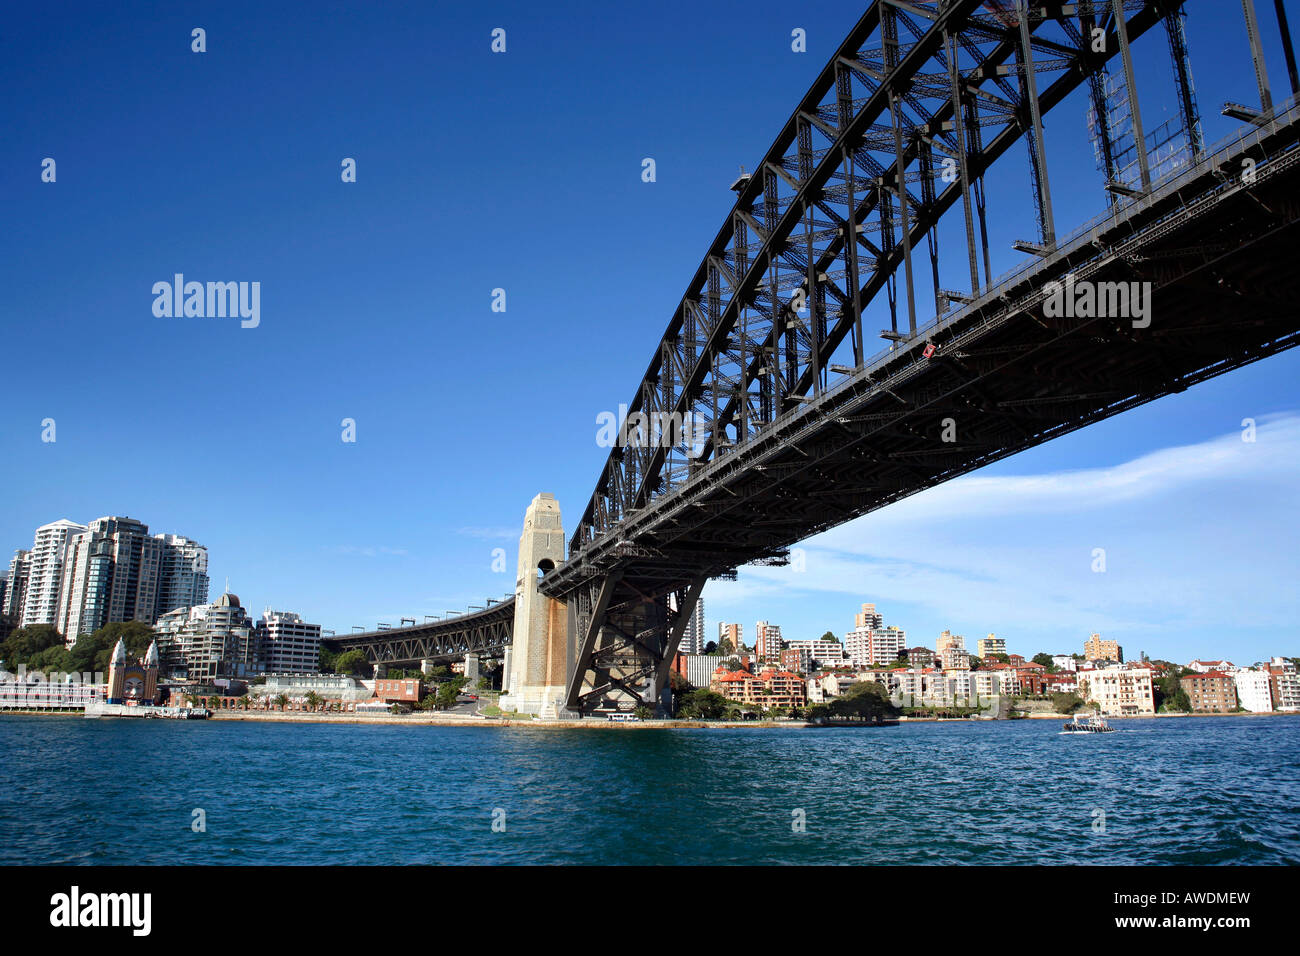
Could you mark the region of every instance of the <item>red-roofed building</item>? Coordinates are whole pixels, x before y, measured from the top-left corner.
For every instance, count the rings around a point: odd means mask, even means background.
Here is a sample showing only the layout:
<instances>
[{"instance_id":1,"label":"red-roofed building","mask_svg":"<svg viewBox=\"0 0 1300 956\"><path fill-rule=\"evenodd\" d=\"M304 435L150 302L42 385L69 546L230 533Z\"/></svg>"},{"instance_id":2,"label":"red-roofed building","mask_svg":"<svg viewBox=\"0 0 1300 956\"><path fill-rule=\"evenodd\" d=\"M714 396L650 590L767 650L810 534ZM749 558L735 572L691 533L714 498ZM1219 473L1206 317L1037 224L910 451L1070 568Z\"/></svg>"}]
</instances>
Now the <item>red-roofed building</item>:
<instances>
[{"instance_id":1,"label":"red-roofed building","mask_svg":"<svg viewBox=\"0 0 1300 956\"><path fill-rule=\"evenodd\" d=\"M1181 688L1187 693L1193 712L1216 713L1226 713L1234 711L1238 705L1235 682L1231 675L1218 670L1211 670L1205 672L1183 677L1180 681Z\"/></svg>"}]
</instances>

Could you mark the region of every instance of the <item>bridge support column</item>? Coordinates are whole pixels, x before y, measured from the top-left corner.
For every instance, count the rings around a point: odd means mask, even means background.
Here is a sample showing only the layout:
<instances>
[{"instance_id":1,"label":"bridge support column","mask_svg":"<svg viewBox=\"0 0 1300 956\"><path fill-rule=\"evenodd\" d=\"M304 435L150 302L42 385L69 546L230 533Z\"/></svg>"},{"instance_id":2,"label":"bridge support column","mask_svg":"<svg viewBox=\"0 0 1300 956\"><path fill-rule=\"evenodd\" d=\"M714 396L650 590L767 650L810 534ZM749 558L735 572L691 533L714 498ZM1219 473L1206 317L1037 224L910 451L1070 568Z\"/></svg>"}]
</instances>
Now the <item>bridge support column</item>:
<instances>
[{"instance_id":1,"label":"bridge support column","mask_svg":"<svg viewBox=\"0 0 1300 956\"><path fill-rule=\"evenodd\" d=\"M503 677L502 709L548 717L562 716L567 664L568 614L564 604L541 593L538 588L539 577L564 561L565 542L560 507L552 494L542 493L535 497L526 512L518 559L512 645L507 655L507 670Z\"/></svg>"},{"instance_id":2,"label":"bridge support column","mask_svg":"<svg viewBox=\"0 0 1300 956\"><path fill-rule=\"evenodd\" d=\"M472 686L477 683L481 675L479 654L474 653L466 653L464 663L464 677L469 681Z\"/></svg>"},{"instance_id":3,"label":"bridge support column","mask_svg":"<svg viewBox=\"0 0 1300 956\"><path fill-rule=\"evenodd\" d=\"M372 665L373 667L373 677L376 679L380 679L386 677L388 668L386 663L376 663Z\"/></svg>"},{"instance_id":4,"label":"bridge support column","mask_svg":"<svg viewBox=\"0 0 1300 956\"><path fill-rule=\"evenodd\" d=\"M420 670L423 675L427 677L431 674L435 665L434 659L430 658L421 659L420 666Z\"/></svg>"}]
</instances>

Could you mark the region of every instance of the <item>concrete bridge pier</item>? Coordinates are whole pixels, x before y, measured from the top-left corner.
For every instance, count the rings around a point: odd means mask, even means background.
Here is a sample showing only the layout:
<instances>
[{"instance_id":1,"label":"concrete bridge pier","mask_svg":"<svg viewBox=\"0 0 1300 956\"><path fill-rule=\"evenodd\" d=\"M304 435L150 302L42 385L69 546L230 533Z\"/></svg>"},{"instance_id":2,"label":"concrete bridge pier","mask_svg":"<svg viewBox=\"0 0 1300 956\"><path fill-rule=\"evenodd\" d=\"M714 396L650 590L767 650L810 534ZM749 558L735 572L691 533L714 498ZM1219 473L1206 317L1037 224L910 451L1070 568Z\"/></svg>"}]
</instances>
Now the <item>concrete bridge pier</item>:
<instances>
[{"instance_id":1,"label":"concrete bridge pier","mask_svg":"<svg viewBox=\"0 0 1300 956\"><path fill-rule=\"evenodd\" d=\"M421 660L420 665L420 670L423 675L427 677L431 674L435 666L435 661L431 658L426 658Z\"/></svg>"},{"instance_id":2,"label":"concrete bridge pier","mask_svg":"<svg viewBox=\"0 0 1300 956\"><path fill-rule=\"evenodd\" d=\"M560 507L552 494L542 493L535 497L526 512L518 557L512 645L507 651L500 708L551 718L566 716L564 705L568 657L568 613L565 604L541 593L538 587L539 577L564 562L565 542Z\"/></svg>"},{"instance_id":3,"label":"concrete bridge pier","mask_svg":"<svg viewBox=\"0 0 1300 956\"><path fill-rule=\"evenodd\" d=\"M471 687L476 685L481 675L480 660L480 656L476 653L466 653L464 663L464 676L470 683Z\"/></svg>"}]
</instances>

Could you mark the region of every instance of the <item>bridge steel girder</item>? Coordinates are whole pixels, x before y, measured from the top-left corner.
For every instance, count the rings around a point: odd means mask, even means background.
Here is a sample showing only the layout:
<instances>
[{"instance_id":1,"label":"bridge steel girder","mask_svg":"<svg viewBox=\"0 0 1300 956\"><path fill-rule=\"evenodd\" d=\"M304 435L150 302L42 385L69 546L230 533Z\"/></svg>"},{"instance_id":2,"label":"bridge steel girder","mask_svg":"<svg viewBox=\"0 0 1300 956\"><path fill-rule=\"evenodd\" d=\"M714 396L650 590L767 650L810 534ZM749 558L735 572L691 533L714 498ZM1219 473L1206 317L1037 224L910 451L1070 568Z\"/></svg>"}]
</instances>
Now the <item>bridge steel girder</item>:
<instances>
[{"instance_id":1,"label":"bridge steel girder","mask_svg":"<svg viewBox=\"0 0 1300 956\"><path fill-rule=\"evenodd\" d=\"M583 711L619 695L649 703L681 608L696 580L733 575L740 564L783 561L791 543L1043 441L1295 344L1295 311L1271 303L1267 318L1254 315L1264 300L1252 291L1220 294L1222 308L1237 320L1227 331L1202 320L1206 294L1187 299L1183 287L1260 282L1240 253L1248 246L1265 260L1277 252L1269 216L1291 231L1293 168L1283 154L1296 140L1295 111L1269 121L1232 156L1260 159L1260 184L1247 188L1224 181L1229 163L1216 153L1138 198L1113 202L1109 218L1082 236L1056 240L1047 207L1041 256L1006 279L990 282L982 177L1020 140L1043 165L1041 119L1156 25L1180 25L1181 0L1095 0L1079 3L987 4L981 1L873 3L818 77L740 194L670 321L628 413L703 420L709 428L701 445L615 446L569 543L569 560L542 579L542 592L569 602L574 639L568 705ZM1063 321L1044 315L1042 285L1073 271L1102 282L1142 276L1153 283L1167 324L1143 334L1100 319ZM964 221L971 294L962 308L899 334L899 295L913 312L909 258L927 243L938 282L936 226L955 207ZM862 315L884 292L895 342L887 351L866 359ZM855 365L828 391L828 371L838 348L851 335ZM957 175L940 190L924 179L944 156L953 158ZM1106 30L1105 53L1092 52L1089 33L1064 20ZM985 284L979 284L973 199L984 253ZM958 442L941 441L946 420L960 422ZM1185 61L1181 33L1170 42Z\"/></svg>"},{"instance_id":2,"label":"bridge steel girder","mask_svg":"<svg viewBox=\"0 0 1300 956\"><path fill-rule=\"evenodd\" d=\"M425 660L444 662L464 659L464 654L473 653L489 657L499 657L512 642L514 598L492 604L486 609L435 623L346 635L330 639L341 651L361 650L372 664L401 665L416 665Z\"/></svg>"}]
</instances>

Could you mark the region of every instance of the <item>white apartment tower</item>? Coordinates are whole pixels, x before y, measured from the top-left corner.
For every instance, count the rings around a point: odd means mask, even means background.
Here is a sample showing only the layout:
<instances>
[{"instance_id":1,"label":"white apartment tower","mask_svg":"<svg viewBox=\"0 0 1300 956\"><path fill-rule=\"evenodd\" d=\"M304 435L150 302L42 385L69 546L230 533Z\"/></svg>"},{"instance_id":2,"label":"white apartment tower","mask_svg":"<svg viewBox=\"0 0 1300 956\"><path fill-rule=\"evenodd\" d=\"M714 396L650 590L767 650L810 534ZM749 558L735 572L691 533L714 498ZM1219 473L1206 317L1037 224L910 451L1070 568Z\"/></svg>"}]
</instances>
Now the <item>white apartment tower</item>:
<instances>
[{"instance_id":1,"label":"white apartment tower","mask_svg":"<svg viewBox=\"0 0 1300 956\"><path fill-rule=\"evenodd\" d=\"M702 654L705 644L705 621L704 602L701 597L696 603L695 607L686 625L679 647L679 653L695 655Z\"/></svg>"},{"instance_id":2,"label":"white apartment tower","mask_svg":"<svg viewBox=\"0 0 1300 956\"><path fill-rule=\"evenodd\" d=\"M92 521L84 530L70 537L58 608L56 626L72 644L79 635L91 633L108 623L138 621L153 624L157 615L158 590L164 544L159 538L151 537L147 525L129 517L108 516Z\"/></svg>"},{"instance_id":3,"label":"white apartment tower","mask_svg":"<svg viewBox=\"0 0 1300 956\"><path fill-rule=\"evenodd\" d=\"M779 626L765 621L756 622L755 653L759 659L769 660L779 660L781 648L781 630Z\"/></svg>"},{"instance_id":4,"label":"white apartment tower","mask_svg":"<svg viewBox=\"0 0 1300 956\"><path fill-rule=\"evenodd\" d=\"M260 642L262 659L267 672L278 674L313 674L319 672L319 650L322 626L306 623L296 613L275 611L268 607L257 624L257 634Z\"/></svg>"},{"instance_id":5,"label":"white apartment tower","mask_svg":"<svg viewBox=\"0 0 1300 956\"><path fill-rule=\"evenodd\" d=\"M75 535L86 530L86 526L64 519L36 528L33 546L28 556L28 579L19 626L26 627L43 624L56 625L65 564L71 539Z\"/></svg>"}]
</instances>

